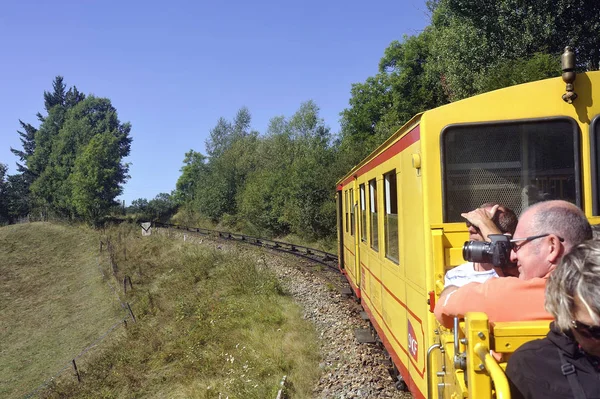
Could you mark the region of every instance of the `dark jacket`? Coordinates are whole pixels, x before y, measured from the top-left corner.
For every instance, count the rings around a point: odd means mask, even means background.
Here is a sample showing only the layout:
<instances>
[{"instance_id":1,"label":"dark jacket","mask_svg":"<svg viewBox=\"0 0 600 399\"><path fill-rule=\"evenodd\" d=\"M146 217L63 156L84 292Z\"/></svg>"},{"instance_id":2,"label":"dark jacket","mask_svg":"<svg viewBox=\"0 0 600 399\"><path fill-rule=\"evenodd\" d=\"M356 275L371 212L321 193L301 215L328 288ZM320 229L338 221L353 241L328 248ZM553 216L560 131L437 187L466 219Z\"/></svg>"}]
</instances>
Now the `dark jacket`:
<instances>
[{"instance_id":1,"label":"dark jacket","mask_svg":"<svg viewBox=\"0 0 600 399\"><path fill-rule=\"evenodd\" d=\"M520 347L509 359L506 372L511 388L511 395L513 399L525 398L529 399L536 398L573 398L574 394L565 375L561 372L561 361L558 349L562 351L564 359L575 367L577 378L583 388L587 399L600 398L600 373L594 363L596 361L583 353L579 348L577 343L569 333L563 333L552 323L548 334L546 338L529 342Z\"/></svg>"}]
</instances>

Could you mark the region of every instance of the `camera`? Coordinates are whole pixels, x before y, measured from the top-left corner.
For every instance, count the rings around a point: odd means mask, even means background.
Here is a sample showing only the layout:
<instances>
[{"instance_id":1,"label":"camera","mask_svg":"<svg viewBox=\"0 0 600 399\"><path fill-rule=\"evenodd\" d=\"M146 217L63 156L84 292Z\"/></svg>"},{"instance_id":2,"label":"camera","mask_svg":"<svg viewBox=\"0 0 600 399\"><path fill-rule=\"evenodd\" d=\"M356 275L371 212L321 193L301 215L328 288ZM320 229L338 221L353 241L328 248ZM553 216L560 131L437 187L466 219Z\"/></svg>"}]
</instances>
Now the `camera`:
<instances>
[{"instance_id":1,"label":"camera","mask_svg":"<svg viewBox=\"0 0 600 399\"><path fill-rule=\"evenodd\" d=\"M488 237L492 242L470 241L464 243L463 250L463 258L468 261L479 263L490 263L498 267L513 266L510 260L510 254L512 247L509 236L501 234L490 234Z\"/></svg>"}]
</instances>

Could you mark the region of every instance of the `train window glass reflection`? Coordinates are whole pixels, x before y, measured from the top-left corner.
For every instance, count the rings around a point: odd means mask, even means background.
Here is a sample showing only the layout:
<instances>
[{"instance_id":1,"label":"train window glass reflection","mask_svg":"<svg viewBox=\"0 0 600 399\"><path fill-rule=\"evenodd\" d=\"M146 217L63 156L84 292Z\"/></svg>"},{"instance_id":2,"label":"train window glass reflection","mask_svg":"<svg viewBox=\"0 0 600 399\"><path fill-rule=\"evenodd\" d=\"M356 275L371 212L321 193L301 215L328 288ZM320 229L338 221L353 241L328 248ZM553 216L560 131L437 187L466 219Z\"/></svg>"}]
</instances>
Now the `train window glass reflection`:
<instances>
[{"instance_id":1,"label":"train window glass reflection","mask_svg":"<svg viewBox=\"0 0 600 399\"><path fill-rule=\"evenodd\" d=\"M444 222L462 222L461 213L477 207L483 203L492 201L504 204L519 214L528 206L537 202L550 199L562 199L581 206L580 189L579 130L575 121L569 118L554 118L550 119L503 122L484 124L452 125L445 128L442 133L443 152Z\"/></svg>"},{"instance_id":2,"label":"train window glass reflection","mask_svg":"<svg viewBox=\"0 0 600 399\"><path fill-rule=\"evenodd\" d=\"M396 172L392 171L384 175L384 190L385 212L384 233L385 231L385 249L386 257L398 263L399 255L398 224L397 191L396 176Z\"/></svg>"},{"instance_id":3,"label":"train window glass reflection","mask_svg":"<svg viewBox=\"0 0 600 399\"><path fill-rule=\"evenodd\" d=\"M360 188L360 216L361 222L360 226L361 236L361 241L365 242L367 240L366 225L367 216L366 215L366 210L365 185L361 183Z\"/></svg>"},{"instance_id":4,"label":"train window glass reflection","mask_svg":"<svg viewBox=\"0 0 600 399\"><path fill-rule=\"evenodd\" d=\"M376 180L374 179L369 182L369 191L370 219L370 230L371 248L378 252L379 247L378 234L378 224L377 201L377 187Z\"/></svg>"},{"instance_id":5,"label":"train window glass reflection","mask_svg":"<svg viewBox=\"0 0 600 399\"><path fill-rule=\"evenodd\" d=\"M349 190L350 194L350 233L353 237L355 233L355 208L354 195L354 191L355 190L351 189Z\"/></svg>"}]
</instances>

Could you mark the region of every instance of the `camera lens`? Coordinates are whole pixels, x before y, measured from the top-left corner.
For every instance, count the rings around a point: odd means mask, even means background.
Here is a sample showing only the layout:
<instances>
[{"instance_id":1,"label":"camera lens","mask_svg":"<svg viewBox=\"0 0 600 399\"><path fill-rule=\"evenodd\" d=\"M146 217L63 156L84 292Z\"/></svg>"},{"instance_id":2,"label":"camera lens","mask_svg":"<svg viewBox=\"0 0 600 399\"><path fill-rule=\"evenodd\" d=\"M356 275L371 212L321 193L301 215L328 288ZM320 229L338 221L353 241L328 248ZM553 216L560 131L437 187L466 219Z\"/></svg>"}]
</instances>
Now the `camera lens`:
<instances>
[{"instance_id":1,"label":"camera lens","mask_svg":"<svg viewBox=\"0 0 600 399\"><path fill-rule=\"evenodd\" d=\"M473 262L481 262L485 263L490 259L489 252L489 248L490 244L486 242L473 241L469 241L464 243L463 250L463 258L468 261Z\"/></svg>"}]
</instances>

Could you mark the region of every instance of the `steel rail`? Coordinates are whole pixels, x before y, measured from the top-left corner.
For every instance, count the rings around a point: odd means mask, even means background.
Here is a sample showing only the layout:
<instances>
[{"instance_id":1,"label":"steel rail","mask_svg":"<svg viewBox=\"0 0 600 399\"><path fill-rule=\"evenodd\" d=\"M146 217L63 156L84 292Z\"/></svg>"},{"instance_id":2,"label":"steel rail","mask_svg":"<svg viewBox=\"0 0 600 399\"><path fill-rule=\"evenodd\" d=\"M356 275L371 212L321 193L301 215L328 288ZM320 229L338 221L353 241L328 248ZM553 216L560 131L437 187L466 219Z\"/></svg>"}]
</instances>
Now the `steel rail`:
<instances>
[{"instance_id":1,"label":"steel rail","mask_svg":"<svg viewBox=\"0 0 600 399\"><path fill-rule=\"evenodd\" d=\"M287 253L313 261L324 265L338 272L338 258L336 254L329 253L321 250L300 245L279 241L256 237L238 233L234 233L197 227L190 227L158 222L152 222L155 227L171 228L188 232L224 239L237 241L278 251Z\"/></svg>"}]
</instances>

